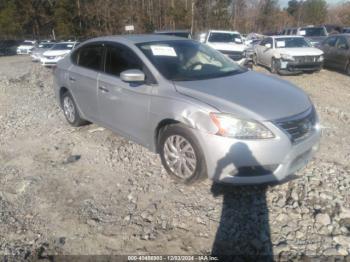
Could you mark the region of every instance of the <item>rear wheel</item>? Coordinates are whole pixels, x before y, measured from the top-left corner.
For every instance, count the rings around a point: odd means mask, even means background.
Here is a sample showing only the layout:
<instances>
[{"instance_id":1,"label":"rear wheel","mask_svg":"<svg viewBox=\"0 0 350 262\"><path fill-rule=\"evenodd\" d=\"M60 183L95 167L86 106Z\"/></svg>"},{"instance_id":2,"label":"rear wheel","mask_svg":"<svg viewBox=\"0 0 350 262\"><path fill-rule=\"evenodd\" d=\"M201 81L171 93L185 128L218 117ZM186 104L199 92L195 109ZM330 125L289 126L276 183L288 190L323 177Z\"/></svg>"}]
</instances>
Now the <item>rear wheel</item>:
<instances>
[{"instance_id":1,"label":"rear wheel","mask_svg":"<svg viewBox=\"0 0 350 262\"><path fill-rule=\"evenodd\" d=\"M87 123L87 121L81 118L79 114L78 109L74 100L71 94L67 90L62 96L62 108L66 119L69 124L76 127L81 126Z\"/></svg>"},{"instance_id":2,"label":"rear wheel","mask_svg":"<svg viewBox=\"0 0 350 262\"><path fill-rule=\"evenodd\" d=\"M205 178L207 174L205 160L202 150L197 140L190 129L180 124L167 125L162 131L161 130L159 145L161 159L163 165L169 174L176 180L187 184L195 182Z\"/></svg>"}]
</instances>

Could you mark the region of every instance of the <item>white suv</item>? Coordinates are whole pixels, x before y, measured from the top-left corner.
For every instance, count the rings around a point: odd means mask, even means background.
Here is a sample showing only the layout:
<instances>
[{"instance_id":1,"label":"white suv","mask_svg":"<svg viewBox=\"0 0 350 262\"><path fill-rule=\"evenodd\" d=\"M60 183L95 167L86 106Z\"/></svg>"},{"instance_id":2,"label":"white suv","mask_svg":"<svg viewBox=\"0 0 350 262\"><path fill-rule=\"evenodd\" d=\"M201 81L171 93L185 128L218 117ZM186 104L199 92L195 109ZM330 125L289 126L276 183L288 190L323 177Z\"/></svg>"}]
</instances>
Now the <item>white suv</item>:
<instances>
[{"instance_id":1,"label":"white suv","mask_svg":"<svg viewBox=\"0 0 350 262\"><path fill-rule=\"evenodd\" d=\"M298 73L306 71L318 71L322 68L323 62L323 52L319 49L312 47L309 42L305 40L302 36L288 36L283 35L279 36L266 37L259 44L255 46L253 58L253 64L260 64L268 67L274 73Z\"/></svg>"},{"instance_id":2,"label":"white suv","mask_svg":"<svg viewBox=\"0 0 350 262\"><path fill-rule=\"evenodd\" d=\"M247 52L248 47L245 43L240 33L236 31L227 31L211 30L206 33L200 35L200 42L204 43L226 55L240 65L249 67L251 59L247 56Z\"/></svg>"}]
</instances>

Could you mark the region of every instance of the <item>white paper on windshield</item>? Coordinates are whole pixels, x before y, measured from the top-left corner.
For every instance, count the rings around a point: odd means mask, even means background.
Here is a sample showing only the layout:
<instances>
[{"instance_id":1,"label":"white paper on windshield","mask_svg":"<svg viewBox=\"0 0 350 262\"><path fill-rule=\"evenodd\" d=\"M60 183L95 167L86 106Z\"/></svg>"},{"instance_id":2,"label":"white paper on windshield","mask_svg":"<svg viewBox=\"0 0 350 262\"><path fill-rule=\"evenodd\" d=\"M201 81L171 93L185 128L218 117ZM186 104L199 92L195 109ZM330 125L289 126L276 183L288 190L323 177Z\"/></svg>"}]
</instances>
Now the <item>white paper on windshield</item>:
<instances>
[{"instance_id":1,"label":"white paper on windshield","mask_svg":"<svg viewBox=\"0 0 350 262\"><path fill-rule=\"evenodd\" d=\"M304 30L302 30L298 33L301 33L299 34L303 36L306 35L306 31Z\"/></svg>"},{"instance_id":2,"label":"white paper on windshield","mask_svg":"<svg viewBox=\"0 0 350 262\"><path fill-rule=\"evenodd\" d=\"M151 47L150 45L153 55L156 56L164 56L177 57L177 55L173 47L166 46L162 46L152 45Z\"/></svg>"},{"instance_id":3,"label":"white paper on windshield","mask_svg":"<svg viewBox=\"0 0 350 262\"><path fill-rule=\"evenodd\" d=\"M276 44L277 48L285 47L285 41L277 41Z\"/></svg>"},{"instance_id":4,"label":"white paper on windshield","mask_svg":"<svg viewBox=\"0 0 350 262\"><path fill-rule=\"evenodd\" d=\"M70 48L74 46L72 45L67 45L67 47L69 47Z\"/></svg>"},{"instance_id":5,"label":"white paper on windshield","mask_svg":"<svg viewBox=\"0 0 350 262\"><path fill-rule=\"evenodd\" d=\"M235 42L242 43L242 40L239 38L235 38L235 40L234 38Z\"/></svg>"}]
</instances>

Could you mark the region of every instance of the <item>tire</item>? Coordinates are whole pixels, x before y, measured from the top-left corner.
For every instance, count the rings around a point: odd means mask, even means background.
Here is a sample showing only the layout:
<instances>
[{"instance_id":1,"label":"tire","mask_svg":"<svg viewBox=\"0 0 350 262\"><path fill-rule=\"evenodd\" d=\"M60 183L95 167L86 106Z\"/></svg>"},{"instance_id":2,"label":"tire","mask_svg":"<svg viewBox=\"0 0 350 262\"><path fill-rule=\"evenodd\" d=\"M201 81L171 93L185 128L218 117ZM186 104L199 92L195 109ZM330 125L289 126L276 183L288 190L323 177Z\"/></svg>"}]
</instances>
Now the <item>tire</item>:
<instances>
[{"instance_id":1,"label":"tire","mask_svg":"<svg viewBox=\"0 0 350 262\"><path fill-rule=\"evenodd\" d=\"M159 145L159 150L162 163L169 175L176 181L186 184L197 182L207 177L207 173L205 159L203 152L197 140L190 129L181 124L172 124L163 128L160 133ZM179 152L179 148L186 151Z\"/></svg>"},{"instance_id":2,"label":"tire","mask_svg":"<svg viewBox=\"0 0 350 262\"><path fill-rule=\"evenodd\" d=\"M257 56L256 54L253 54L252 61L253 61L253 65L256 66L258 65Z\"/></svg>"},{"instance_id":3,"label":"tire","mask_svg":"<svg viewBox=\"0 0 350 262\"><path fill-rule=\"evenodd\" d=\"M278 73L279 69L279 65L278 67L279 61L274 58L272 58L271 63L270 72L274 74Z\"/></svg>"},{"instance_id":4,"label":"tire","mask_svg":"<svg viewBox=\"0 0 350 262\"><path fill-rule=\"evenodd\" d=\"M74 100L72 96L69 91L68 91L64 93L61 98L63 112L68 123L72 126L77 127L87 124L87 121L81 118L81 116L79 114L78 109Z\"/></svg>"}]
</instances>

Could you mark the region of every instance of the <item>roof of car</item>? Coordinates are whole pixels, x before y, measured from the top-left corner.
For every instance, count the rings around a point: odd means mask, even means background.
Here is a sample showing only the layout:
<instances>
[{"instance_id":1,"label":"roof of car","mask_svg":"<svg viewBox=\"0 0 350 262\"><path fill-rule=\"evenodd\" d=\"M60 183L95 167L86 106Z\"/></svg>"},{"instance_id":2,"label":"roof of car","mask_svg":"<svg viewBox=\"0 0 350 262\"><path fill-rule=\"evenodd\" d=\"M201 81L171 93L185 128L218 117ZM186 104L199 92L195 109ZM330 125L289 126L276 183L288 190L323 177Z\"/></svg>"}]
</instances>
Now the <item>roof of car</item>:
<instances>
[{"instance_id":1,"label":"roof of car","mask_svg":"<svg viewBox=\"0 0 350 262\"><path fill-rule=\"evenodd\" d=\"M303 36L295 35L274 35L276 36L271 36L271 37L276 39L281 38L303 38Z\"/></svg>"},{"instance_id":2,"label":"roof of car","mask_svg":"<svg viewBox=\"0 0 350 262\"><path fill-rule=\"evenodd\" d=\"M159 30L159 31L157 30L153 32L158 34L159 33L188 33L191 31L189 30Z\"/></svg>"},{"instance_id":3,"label":"roof of car","mask_svg":"<svg viewBox=\"0 0 350 262\"><path fill-rule=\"evenodd\" d=\"M86 43L90 42L101 41L105 41L126 42L133 44L135 44L147 42L164 41L175 40L184 40L184 38L176 37L177 36L164 35L158 34L160 35L154 34L136 34L134 35L121 35L107 36L99 37L87 40Z\"/></svg>"},{"instance_id":4,"label":"roof of car","mask_svg":"<svg viewBox=\"0 0 350 262\"><path fill-rule=\"evenodd\" d=\"M237 31L233 31L225 30L209 30L209 32L214 33L230 33L241 34Z\"/></svg>"}]
</instances>

